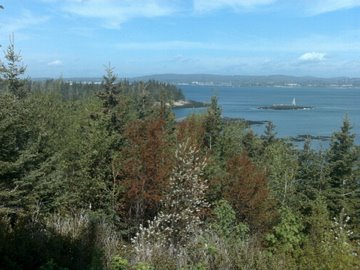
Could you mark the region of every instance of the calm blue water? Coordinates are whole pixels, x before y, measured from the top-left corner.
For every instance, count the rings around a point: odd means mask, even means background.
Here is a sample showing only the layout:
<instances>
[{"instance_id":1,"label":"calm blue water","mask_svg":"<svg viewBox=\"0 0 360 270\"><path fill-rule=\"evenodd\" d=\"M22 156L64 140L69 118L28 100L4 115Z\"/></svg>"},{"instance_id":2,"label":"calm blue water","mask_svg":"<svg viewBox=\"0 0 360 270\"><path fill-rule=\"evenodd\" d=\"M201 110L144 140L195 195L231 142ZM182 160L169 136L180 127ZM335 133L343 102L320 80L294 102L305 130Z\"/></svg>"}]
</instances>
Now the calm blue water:
<instances>
[{"instance_id":1,"label":"calm blue water","mask_svg":"<svg viewBox=\"0 0 360 270\"><path fill-rule=\"evenodd\" d=\"M356 135L356 143L360 145L360 88L343 89L327 88L284 88L268 87L264 88L258 87L247 88L225 87L191 86L180 86L187 99L206 102L210 101L212 95L216 95L223 112L223 116L235 118L244 118L248 120L271 120L276 126L276 130L279 137L297 136L303 134L310 134L316 136L330 136L334 131L338 131L346 114L348 115L353 127L353 131ZM310 110L291 110L285 111L256 109L260 106L276 104L290 104L295 97L297 105L310 106L315 106ZM175 114L178 119L197 112L206 111L206 109L176 109ZM252 126L257 133L263 133L264 125L261 126Z\"/></svg>"}]
</instances>

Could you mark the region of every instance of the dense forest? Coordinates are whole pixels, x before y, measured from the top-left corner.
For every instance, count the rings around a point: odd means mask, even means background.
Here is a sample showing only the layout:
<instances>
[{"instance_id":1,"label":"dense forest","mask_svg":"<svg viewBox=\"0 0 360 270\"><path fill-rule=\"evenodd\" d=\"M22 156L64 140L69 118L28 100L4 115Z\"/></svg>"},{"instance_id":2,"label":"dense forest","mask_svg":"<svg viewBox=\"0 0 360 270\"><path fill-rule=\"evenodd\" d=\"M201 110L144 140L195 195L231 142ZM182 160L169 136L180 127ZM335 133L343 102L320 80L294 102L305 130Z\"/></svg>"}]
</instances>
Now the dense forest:
<instances>
[{"instance_id":1,"label":"dense forest","mask_svg":"<svg viewBox=\"0 0 360 270\"><path fill-rule=\"evenodd\" d=\"M355 144L350 121L345 115L342 126L333 135L328 149L317 150L311 149L311 141L306 142L303 149L296 148L288 140L278 138L273 124L269 122L263 135L257 135L242 121L224 121L215 96L205 114L190 116L178 123L168 105L175 100L184 98L180 90L173 86L152 81L131 83L117 80L112 67L107 68L101 85L64 82L60 79L37 82L22 78L25 68L11 43L7 50L1 72L0 113L0 269L199 269L360 269L360 148Z\"/></svg>"}]
</instances>

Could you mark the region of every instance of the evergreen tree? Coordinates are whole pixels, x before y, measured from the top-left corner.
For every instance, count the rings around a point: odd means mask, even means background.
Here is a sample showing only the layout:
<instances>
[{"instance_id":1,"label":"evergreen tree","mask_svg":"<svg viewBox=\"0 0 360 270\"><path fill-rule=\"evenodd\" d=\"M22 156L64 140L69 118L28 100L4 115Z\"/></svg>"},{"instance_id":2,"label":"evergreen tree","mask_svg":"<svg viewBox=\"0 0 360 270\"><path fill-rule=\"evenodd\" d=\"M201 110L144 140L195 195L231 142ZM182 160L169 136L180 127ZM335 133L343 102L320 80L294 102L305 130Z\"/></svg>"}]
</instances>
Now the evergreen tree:
<instances>
[{"instance_id":1,"label":"evergreen tree","mask_svg":"<svg viewBox=\"0 0 360 270\"><path fill-rule=\"evenodd\" d=\"M356 173L357 160L359 159L357 150L354 143L355 135L351 133L351 126L348 117L345 117L340 131L333 134L328 155L328 159L330 174L329 188L327 191L327 195L331 216L336 217L348 215L353 219L354 223L356 219L357 226L360 226L359 221L359 213L358 209L360 202L360 185Z\"/></svg>"},{"instance_id":2,"label":"evergreen tree","mask_svg":"<svg viewBox=\"0 0 360 270\"><path fill-rule=\"evenodd\" d=\"M1 94L0 99L0 214L13 212L17 210L18 190L18 185L16 185L16 179L20 178L22 174L22 167L19 161L17 162L21 154L21 151L26 148L28 130L24 128L25 124L22 119L23 117L21 107L18 100L14 98L14 96L7 94Z\"/></svg>"},{"instance_id":3,"label":"evergreen tree","mask_svg":"<svg viewBox=\"0 0 360 270\"><path fill-rule=\"evenodd\" d=\"M45 173L44 169L47 159L56 154L56 150L50 146L52 128L44 122L57 115L49 113L49 108L44 107L41 99L37 100L32 98L20 99L15 98L14 95L5 94L0 97L0 200L2 203L3 212L19 214L25 210L33 209L36 204L38 194L34 190L40 175L46 174L49 181L49 170ZM44 185L41 192L47 192ZM42 118L45 114L48 118ZM40 111L45 113L39 114ZM56 137L51 138L56 140Z\"/></svg>"},{"instance_id":4,"label":"evergreen tree","mask_svg":"<svg viewBox=\"0 0 360 270\"><path fill-rule=\"evenodd\" d=\"M104 113L108 119L108 130L110 134L114 133L118 133L123 129L123 123L121 118L118 113L119 111L119 103L121 99L119 96L120 92L116 83L117 77L114 73L114 68L109 64L105 70L106 74L103 77L102 85L103 89L101 92L97 93L97 95L103 102Z\"/></svg>"},{"instance_id":5,"label":"evergreen tree","mask_svg":"<svg viewBox=\"0 0 360 270\"><path fill-rule=\"evenodd\" d=\"M103 76L103 80L102 83L104 90L104 92L98 94L99 97L104 100L104 107L110 110L115 107L118 103L116 96L118 93L117 89L117 85L115 83L117 79L117 77L114 73L114 69L110 64L105 68L106 75Z\"/></svg>"},{"instance_id":6,"label":"evergreen tree","mask_svg":"<svg viewBox=\"0 0 360 270\"><path fill-rule=\"evenodd\" d=\"M277 133L275 131L275 126L272 121L268 121L266 126L265 128L264 135L261 136L261 137L264 141L264 145L265 147L272 143L276 141L276 137Z\"/></svg>"},{"instance_id":7,"label":"evergreen tree","mask_svg":"<svg viewBox=\"0 0 360 270\"><path fill-rule=\"evenodd\" d=\"M325 153L321 151L315 151L310 148L310 141L306 139L303 150L299 151L298 158L299 164L295 183L297 200L296 198L295 203L297 208L304 214L308 215L313 201L320 195L323 195L325 191L328 187L329 175L329 169L326 163Z\"/></svg>"},{"instance_id":8,"label":"evergreen tree","mask_svg":"<svg viewBox=\"0 0 360 270\"><path fill-rule=\"evenodd\" d=\"M221 138L219 141L220 147L220 154L222 158L222 159L227 160L233 156L238 154L242 152L244 149L243 140L245 135L246 129L246 123L239 121L232 122L230 121L229 123L225 123Z\"/></svg>"},{"instance_id":9,"label":"evergreen tree","mask_svg":"<svg viewBox=\"0 0 360 270\"><path fill-rule=\"evenodd\" d=\"M213 96L211 99L211 103L208 109L205 119L204 123L205 131L205 139L204 137L205 142L204 142L206 146L210 149L211 149L218 143L219 137L223 129L223 122L221 116L221 108L219 107L217 97Z\"/></svg>"},{"instance_id":10,"label":"evergreen tree","mask_svg":"<svg viewBox=\"0 0 360 270\"><path fill-rule=\"evenodd\" d=\"M261 139L257 136L251 128L247 130L247 131L243 137L242 139L242 143L244 147L250 158L255 159L256 159L260 158L263 151L262 150L263 147Z\"/></svg>"},{"instance_id":11,"label":"evergreen tree","mask_svg":"<svg viewBox=\"0 0 360 270\"><path fill-rule=\"evenodd\" d=\"M149 85L143 82L139 82L137 85L136 107L139 119L143 119L151 114L152 112L153 103L151 99L150 92L148 91L148 87Z\"/></svg>"},{"instance_id":12,"label":"evergreen tree","mask_svg":"<svg viewBox=\"0 0 360 270\"><path fill-rule=\"evenodd\" d=\"M7 84L7 89L18 98L23 98L27 95L28 91L24 88L24 81L19 77L25 73L26 67L22 63L22 58L20 54L15 52L14 37L12 34L10 37L10 43L7 49L5 54L5 58L7 62L6 65L1 68L1 73Z\"/></svg>"}]
</instances>

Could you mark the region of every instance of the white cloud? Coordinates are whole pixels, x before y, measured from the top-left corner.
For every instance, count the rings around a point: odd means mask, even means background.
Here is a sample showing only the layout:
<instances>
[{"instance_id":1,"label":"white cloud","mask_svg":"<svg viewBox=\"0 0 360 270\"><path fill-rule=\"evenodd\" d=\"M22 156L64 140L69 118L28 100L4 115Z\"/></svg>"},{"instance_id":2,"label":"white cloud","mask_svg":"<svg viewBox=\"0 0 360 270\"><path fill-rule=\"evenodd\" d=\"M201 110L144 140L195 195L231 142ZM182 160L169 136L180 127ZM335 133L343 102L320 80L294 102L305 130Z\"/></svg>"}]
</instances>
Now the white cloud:
<instances>
[{"instance_id":1,"label":"white cloud","mask_svg":"<svg viewBox=\"0 0 360 270\"><path fill-rule=\"evenodd\" d=\"M73 15L90 18L100 19L104 22L103 26L110 28L117 28L123 23L134 18L138 18L142 17L149 18L172 15L176 11L174 3L176 1L156 0L124 0L120 1L110 0L68 0L64 1L63 8L64 11Z\"/></svg>"},{"instance_id":2,"label":"white cloud","mask_svg":"<svg viewBox=\"0 0 360 270\"><path fill-rule=\"evenodd\" d=\"M41 24L46 22L49 18L48 16L38 16L34 15L31 11L25 10L20 13L18 17L1 17L0 25L0 29L2 33L8 34L15 33L15 34L19 31L31 28L35 25Z\"/></svg>"},{"instance_id":3,"label":"white cloud","mask_svg":"<svg viewBox=\"0 0 360 270\"><path fill-rule=\"evenodd\" d=\"M323 13L332 12L338 10L345 9L349 9L357 7L360 7L360 1L358 0L306 0L304 3L306 11L309 15L317 15Z\"/></svg>"},{"instance_id":4,"label":"white cloud","mask_svg":"<svg viewBox=\"0 0 360 270\"><path fill-rule=\"evenodd\" d=\"M55 60L50 62L46 65L51 66L60 66L64 63L60 60Z\"/></svg>"},{"instance_id":5,"label":"white cloud","mask_svg":"<svg viewBox=\"0 0 360 270\"><path fill-rule=\"evenodd\" d=\"M263 5L268 5L273 3L277 1L275 0L194 0L194 7L195 11L200 12L206 12L218 9L226 8L239 9L248 9Z\"/></svg>"},{"instance_id":6,"label":"white cloud","mask_svg":"<svg viewBox=\"0 0 360 270\"><path fill-rule=\"evenodd\" d=\"M319 62L325 60L326 53L314 52L308 52L306 53L305 53L298 58L298 60L305 62Z\"/></svg>"}]
</instances>

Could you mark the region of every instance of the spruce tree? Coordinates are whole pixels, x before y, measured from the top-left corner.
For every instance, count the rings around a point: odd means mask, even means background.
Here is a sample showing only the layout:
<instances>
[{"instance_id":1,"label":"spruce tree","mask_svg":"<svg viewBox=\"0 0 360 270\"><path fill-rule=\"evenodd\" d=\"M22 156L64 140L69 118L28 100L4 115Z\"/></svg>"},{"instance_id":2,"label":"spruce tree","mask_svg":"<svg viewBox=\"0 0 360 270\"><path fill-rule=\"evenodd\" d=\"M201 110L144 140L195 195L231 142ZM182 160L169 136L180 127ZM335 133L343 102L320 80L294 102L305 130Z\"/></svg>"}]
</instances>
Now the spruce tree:
<instances>
[{"instance_id":1,"label":"spruce tree","mask_svg":"<svg viewBox=\"0 0 360 270\"><path fill-rule=\"evenodd\" d=\"M218 105L218 102L217 97L213 96L211 99L211 103L208 109L205 119L204 125L205 131L205 135L204 142L206 146L210 149L212 149L217 143L220 135L223 128L223 123L221 117L221 109Z\"/></svg>"},{"instance_id":2,"label":"spruce tree","mask_svg":"<svg viewBox=\"0 0 360 270\"><path fill-rule=\"evenodd\" d=\"M103 80L102 83L104 90L104 92L99 94L99 95L104 101L104 107L110 109L114 108L118 103L116 98L116 94L118 94L117 87L115 83L117 79L117 77L114 73L114 69L110 64L106 67L105 72L106 70L106 75L103 76Z\"/></svg>"},{"instance_id":3,"label":"spruce tree","mask_svg":"<svg viewBox=\"0 0 360 270\"><path fill-rule=\"evenodd\" d=\"M297 207L303 214L308 215L310 214L312 205L314 201L326 190L328 186L329 176L329 169L326 162L325 153L322 151L316 151L310 148L310 140L306 140L304 144L303 150L299 151L298 158L298 167L295 184L297 200L295 202Z\"/></svg>"},{"instance_id":4,"label":"spruce tree","mask_svg":"<svg viewBox=\"0 0 360 270\"><path fill-rule=\"evenodd\" d=\"M25 86L24 81L19 77L25 73L26 69L22 62L22 58L20 54L15 52L14 35L10 35L10 43L5 53L5 58L7 62L5 66L4 64L1 69L2 77L6 82L8 91L15 95L15 96L19 98L23 98L27 95L27 91L24 86Z\"/></svg>"},{"instance_id":5,"label":"spruce tree","mask_svg":"<svg viewBox=\"0 0 360 270\"><path fill-rule=\"evenodd\" d=\"M262 137L260 138L264 140L264 147L265 147L272 143L276 141L276 136L277 134L275 130L275 126L272 121L268 121L266 126L265 128L264 135L260 136Z\"/></svg>"},{"instance_id":6,"label":"spruce tree","mask_svg":"<svg viewBox=\"0 0 360 270\"><path fill-rule=\"evenodd\" d=\"M329 188L327 191L327 196L331 217L338 217L344 215L348 215L352 218L354 222L358 223L359 219L358 207L360 202L360 185L356 173L356 163L359 157L356 147L354 143L355 135L351 131L351 126L348 117L345 117L340 131L333 134L328 155L328 162L330 173Z\"/></svg>"}]
</instances>

